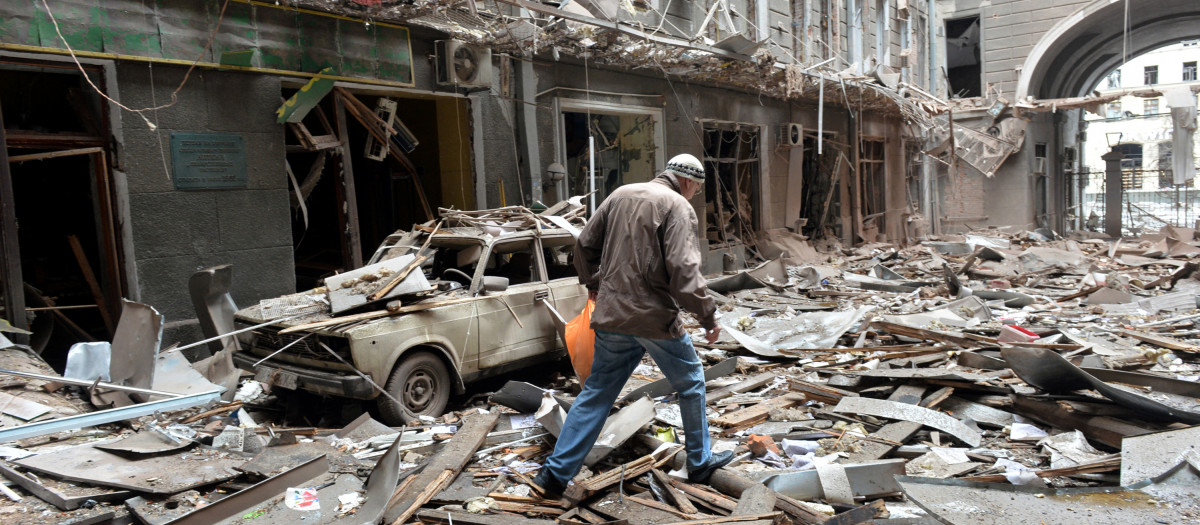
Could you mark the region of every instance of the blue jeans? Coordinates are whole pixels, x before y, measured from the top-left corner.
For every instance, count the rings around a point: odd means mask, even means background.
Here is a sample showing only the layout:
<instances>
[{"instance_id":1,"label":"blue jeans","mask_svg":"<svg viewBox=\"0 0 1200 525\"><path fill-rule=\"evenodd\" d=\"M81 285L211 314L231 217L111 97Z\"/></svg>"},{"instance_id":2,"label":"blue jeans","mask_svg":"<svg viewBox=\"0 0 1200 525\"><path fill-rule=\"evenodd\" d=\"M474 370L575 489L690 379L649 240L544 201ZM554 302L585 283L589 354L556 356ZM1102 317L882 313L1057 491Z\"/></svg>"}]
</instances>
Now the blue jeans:
<instances>
[{"instance_id":1,"label":"blue jeans","mask_svg":"<svg viewBox=\"0 0 1200 525\"><path fill-rule=\"evenodd\" d=\"M688 470L693 471L703 466L711 456L709 434L706 414L705 385L702 366L687 333L677 339L653 339L596 330L595 353L591 372L582 391L569 411L553 452L543 467L558 480L565 484L578 473L584 459L595 443L619 393L647 350L677 392L685 431Z\"/></svg>"}]
</instances>

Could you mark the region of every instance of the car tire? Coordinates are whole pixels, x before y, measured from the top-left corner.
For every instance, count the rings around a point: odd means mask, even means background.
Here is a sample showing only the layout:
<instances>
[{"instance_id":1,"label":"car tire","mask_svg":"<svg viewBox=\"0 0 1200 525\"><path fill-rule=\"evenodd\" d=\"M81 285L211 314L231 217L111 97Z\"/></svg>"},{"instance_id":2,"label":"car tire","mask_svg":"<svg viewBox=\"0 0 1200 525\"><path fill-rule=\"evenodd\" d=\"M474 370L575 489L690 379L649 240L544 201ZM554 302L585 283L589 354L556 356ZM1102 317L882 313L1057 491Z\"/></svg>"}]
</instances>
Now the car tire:
<instances>
[{"instance_id":1,"label":"car tire","mask_svg":"<svg viewBox=\"0 0 1200 525\"><path fill-rule=\"evenodd\" d=\"M394 369L385 386L387 393L402 403L398 405L387 396L382 395L377 399L380 412L385 424L395 426L401 426L422 416L436 417L443 414L449 399L451 386L449 374L443 361L432 353L421 351L405 355Z\"/></svg>"}]
</instances>

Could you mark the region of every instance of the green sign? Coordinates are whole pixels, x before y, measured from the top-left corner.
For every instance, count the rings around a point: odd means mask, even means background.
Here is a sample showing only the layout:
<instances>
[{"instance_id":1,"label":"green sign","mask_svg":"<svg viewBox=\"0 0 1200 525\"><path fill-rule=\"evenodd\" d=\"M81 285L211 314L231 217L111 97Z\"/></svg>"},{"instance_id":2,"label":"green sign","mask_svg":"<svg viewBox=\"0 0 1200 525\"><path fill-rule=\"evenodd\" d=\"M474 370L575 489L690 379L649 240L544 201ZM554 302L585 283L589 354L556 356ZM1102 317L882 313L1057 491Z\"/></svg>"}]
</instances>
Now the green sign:
<instances>
[{"instance_id":1,"label":"green sign","mask_svg":"<svg viewBox=\"0 0 1200 525\"><path fill-rule=\"evenodd\" d=\"M170 147L173 170L173 179L176 190L196 190L246 188L248 184L244 138L240 133L208 133L172 132L170 138Z\"/></svg>"}]
</instances>

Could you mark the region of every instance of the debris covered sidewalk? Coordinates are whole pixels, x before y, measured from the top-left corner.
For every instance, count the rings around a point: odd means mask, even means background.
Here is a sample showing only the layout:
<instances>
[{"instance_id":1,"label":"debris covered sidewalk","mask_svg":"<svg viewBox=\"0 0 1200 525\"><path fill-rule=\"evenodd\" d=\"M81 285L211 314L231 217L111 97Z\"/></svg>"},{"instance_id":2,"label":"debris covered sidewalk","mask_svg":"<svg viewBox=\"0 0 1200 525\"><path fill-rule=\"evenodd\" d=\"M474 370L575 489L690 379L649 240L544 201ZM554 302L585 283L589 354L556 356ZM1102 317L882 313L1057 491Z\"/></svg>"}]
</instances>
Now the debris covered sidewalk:
<instances>
[{"instance_id":1,"label":"debris covered sidewalk","mask_svg":"<svg viewBox=\"0 0 1200 525\"><path fill-rule=\"evenodd\" d=\"M634 373L580 473L561 501L545 499L531 481L551 449L579 385L563 375L535 384L512 381L488 396L476 396L446 415L391 428L365 414L340 428L281 425L282 399L248 376L232 384L220 365L185 362L176 348L157 352L158 341L112 345L112 363L134 363L139 351L152 356L153 369L90 382L59 377L34 354L14 345L0 352L2 496L0 515L15 523L424 523L705 524L728 523L1178 523L1200 518L1193 487L1200 476L1200 404L1196 253L1193 231L1170 228L1136 241L1052 240L1050 232L982 233L901 248L882 244L809 253L803 262L786 256L709 282L721 305L722 341L696 345L707 367L709 421L715 450L734 450L737 458L705 484L688 483L683 469L682 420L670 386L648 358ZM154 311L132 307L130 324L154 333Z\"/></svg>"}]
</instances>

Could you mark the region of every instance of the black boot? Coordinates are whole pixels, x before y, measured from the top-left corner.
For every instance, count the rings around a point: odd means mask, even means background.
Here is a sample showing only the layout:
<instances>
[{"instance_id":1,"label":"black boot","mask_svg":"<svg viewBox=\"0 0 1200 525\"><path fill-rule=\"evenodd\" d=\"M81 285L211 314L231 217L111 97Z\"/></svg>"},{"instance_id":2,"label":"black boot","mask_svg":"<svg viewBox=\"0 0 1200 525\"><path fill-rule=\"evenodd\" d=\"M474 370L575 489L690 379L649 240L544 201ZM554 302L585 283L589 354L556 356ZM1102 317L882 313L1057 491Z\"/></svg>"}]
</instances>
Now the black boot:
<instances>
[{"instance_id":1,"label":"black boot","mask_svg":"<svg viewBox=\"0 0 1200 525\"><path fill-rule=\"evenodd\" d=\"M551 475L548 469L542 468L533 481L543 489L543 498L548 499L557 500L561 498L566 486Z\"/></svg>"},{"instance_id":2,"label":"black boot","mask_svg":"<svg viewBox=\"0 0 1200 525\"><path fill-rule=\"evenodd\" d=\"M688 472L688 481L691 483L707 483L713 472L722 467L726 466L733 460L734 456L732 450L723 452L711 454L710 457L703 466L696 470Z\"/></svg>"}]
</instances>

